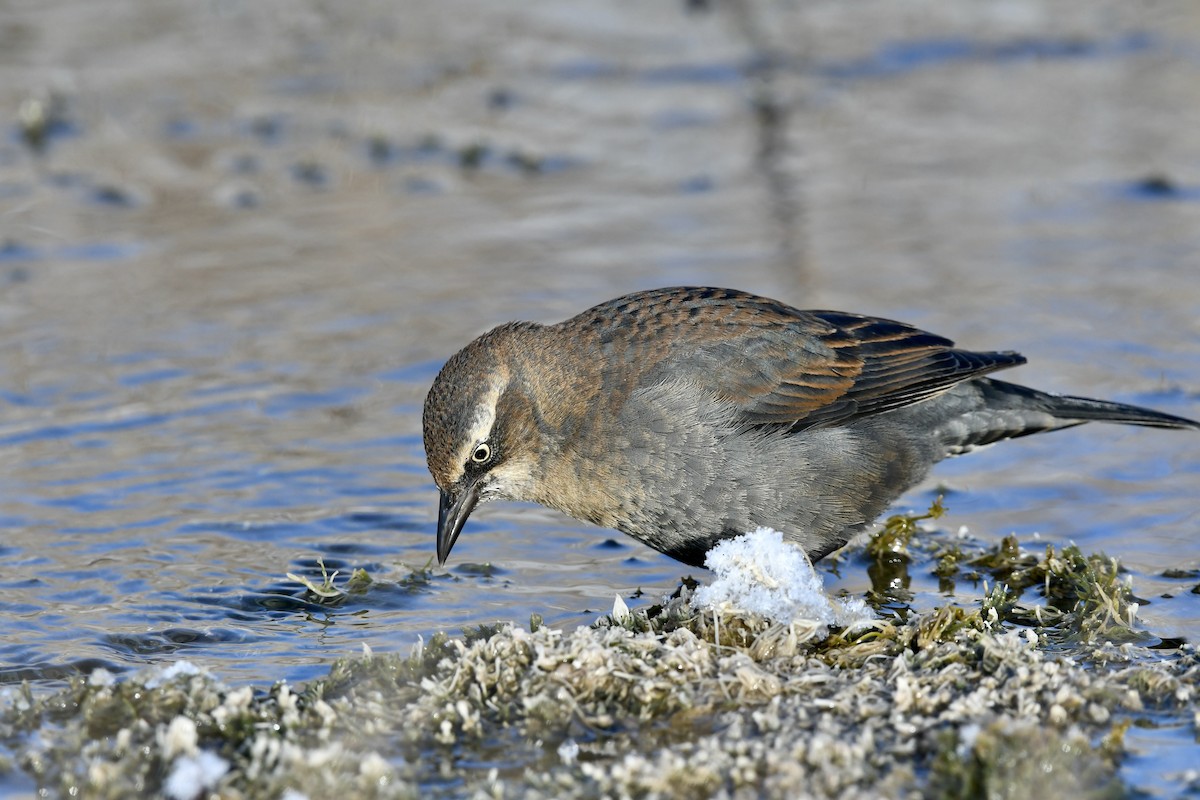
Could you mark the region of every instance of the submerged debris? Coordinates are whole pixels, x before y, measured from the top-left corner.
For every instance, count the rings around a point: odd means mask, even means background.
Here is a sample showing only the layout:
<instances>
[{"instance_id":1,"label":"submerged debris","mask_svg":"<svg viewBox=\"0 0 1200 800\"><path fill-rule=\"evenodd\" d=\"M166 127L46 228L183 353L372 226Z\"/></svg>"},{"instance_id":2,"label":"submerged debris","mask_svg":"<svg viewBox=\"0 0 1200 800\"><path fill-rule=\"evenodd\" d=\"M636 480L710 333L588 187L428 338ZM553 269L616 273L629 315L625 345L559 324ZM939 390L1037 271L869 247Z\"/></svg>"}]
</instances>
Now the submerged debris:
<instances>
[{"instance_id":1,"label":"submerged debris","mask_svg":"<svg viewBox=\"0 0 1200 800\"><path fill-rule=\"evenodd\" d=\"M924 514L900 514L889 517L871 538L866 547L867 555L878 562L892 556L902 556L907 557L909 544L913 537L920 529L919 522L941 518L945 512L943 497L938 495Z\"/></svg>"},{"instance_id":2,"label":"submerged debris","mask_svg":"<svg viewBox=\"0 0 1200 800\"><path fill-rule=\"evenodd\" d=\"M335 662L328 676L303 686L232 687L186 662L121 681L100 670L46 696L24 686L9 690L0 713L0 738L18 766L50 794L93 797L430 797L794 797L1039 796L1049 773L1066 797L1111 797L1128 792L1118 777L1125 729L1132 719L1194 724L1200 660L1191 648L1164 655L1136 644L1148 636L1134 627L1136 604L1112 561L1070 548L1036 558L1004 546L991 553L1004 565L978 566L993 583L974 608L951 606L851 629L809 619L734 610L730 603L696 608L697 585L687 581L659 605L618 611L587 628L561 632L531 619L530 631L510 624L474 629L461 639L438 635L408 656L367 654Z\"/></svg>"},{"instance_id":3,"label":"submerged debris","mask_svg":"<svg viewBox=\"0 0 1200 800\"><path fill-rule=\"evenodd\" d=\"M285 575L288 579L304 586L306 590L304 597L305 601L321 605L336 606L342 604L350 596L363 594L373 581L364 569L355 569L344 587L338 587L335 582L340 572L335 570L331 575L327 570L323 560L318 558L316 562L321 574L322 581L320 586L307 577L290 572Z\"/></svg>"}]
</instances>

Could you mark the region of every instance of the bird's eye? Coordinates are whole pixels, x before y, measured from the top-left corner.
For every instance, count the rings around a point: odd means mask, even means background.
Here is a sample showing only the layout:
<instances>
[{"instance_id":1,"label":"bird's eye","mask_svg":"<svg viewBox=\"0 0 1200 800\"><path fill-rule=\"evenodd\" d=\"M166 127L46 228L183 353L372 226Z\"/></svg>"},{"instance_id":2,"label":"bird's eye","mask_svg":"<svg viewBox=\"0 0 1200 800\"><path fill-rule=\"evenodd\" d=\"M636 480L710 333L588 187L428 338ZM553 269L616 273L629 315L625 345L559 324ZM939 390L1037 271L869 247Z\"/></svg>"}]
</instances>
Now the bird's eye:
<instances>
[{"instance_id":1,"label":"bird's eye","mask_svg":"<svg viewBox=\"0 0 1200 800\"><path fill-rule=\"evenodd\" d=\"M485 442L481 442L475 448L471 456L471 460L475 463L481 464L486 462L491 458L492 452L491 447Z\"/></svg>"}]
</instances>

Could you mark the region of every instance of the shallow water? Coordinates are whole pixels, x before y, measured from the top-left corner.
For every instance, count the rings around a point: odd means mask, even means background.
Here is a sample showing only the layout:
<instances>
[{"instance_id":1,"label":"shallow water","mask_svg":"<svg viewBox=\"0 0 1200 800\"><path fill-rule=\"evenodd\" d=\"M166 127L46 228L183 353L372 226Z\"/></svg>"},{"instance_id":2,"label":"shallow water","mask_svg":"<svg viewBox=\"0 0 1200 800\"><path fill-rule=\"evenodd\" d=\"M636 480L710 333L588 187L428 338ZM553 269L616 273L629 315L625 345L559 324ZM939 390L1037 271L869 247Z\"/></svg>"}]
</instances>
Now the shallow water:
<instances>
[{"instance_id":1,"label":"shallow water","mask_svg":"<svg viewBox=\"0 0 1200 800\"><path fill-rule=\"evenodd\" d=\"M1141 403L1182 415L1200 416L1200 97L1200 19L1188 3L1163 3L1137 16L1120 4L1082 3L1063 15L1035 2L974 9L928 2L915 17L889 5L749 4L692 13L673 3L634 13L621 4L441 4L420 10L373 2L347 9L262 3L92 5L71 2L6 10L0 27L0 519L4 562L0 681L53 681L100 664L115 671L186 657L234 681L299 680L323 674L331 659L360 649L403 650L431 632L540 614L553 626L586 623L611 607L613 595L653 602L687 570L632 541L535 507L491 505L475 513L448 566L413 584L396 583L432 559L436 500L420 444L419 405L442 360L485 328L513 318L553 321L627 290L681 283L739 286L805 307L834 307L904 319L978 349L1020 349L1031 361L1011 377L1041 388ZM1003 445L947 464L901 508L924 508L940 484L949 488L946 526L988 539L1014 532L1027 547L1071 542L1118 557L1131 573L1145 626L1162 638L1200 639L1200 456L1195 435L1094 426ZM378 584L336 612L304 603L288 571L319 577L318 558L331 570L365 569ZM43 152L34 153L15 113L24 100L52 95ZM870 589L870 578L851 555L827 582L853 594ZM911 568L915 605L944 603L925 563Z\"/></svg>"}]
</instances>

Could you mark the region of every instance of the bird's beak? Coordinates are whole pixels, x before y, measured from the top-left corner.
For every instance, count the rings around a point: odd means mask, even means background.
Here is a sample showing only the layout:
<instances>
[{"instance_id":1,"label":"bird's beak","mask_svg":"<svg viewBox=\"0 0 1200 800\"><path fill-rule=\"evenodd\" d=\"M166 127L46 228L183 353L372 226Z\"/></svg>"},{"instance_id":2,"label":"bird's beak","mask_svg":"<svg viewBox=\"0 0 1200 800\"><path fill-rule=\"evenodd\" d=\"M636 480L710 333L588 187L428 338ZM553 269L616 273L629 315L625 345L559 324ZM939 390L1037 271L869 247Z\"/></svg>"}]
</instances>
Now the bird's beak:
<instances>
[{"instance_id":1,"label":"bird's beak","mask_svg":"<svg viewBox=\"0 0 1200 800\"><path fill-rule=\"evenodd\" d=\"M470 483L458 496L446 491L440 491L439 514L437 532L437 554L439 565L444 564L466 521L479 500L479 490L476 483Z\"/></svg>"}]
</instances>

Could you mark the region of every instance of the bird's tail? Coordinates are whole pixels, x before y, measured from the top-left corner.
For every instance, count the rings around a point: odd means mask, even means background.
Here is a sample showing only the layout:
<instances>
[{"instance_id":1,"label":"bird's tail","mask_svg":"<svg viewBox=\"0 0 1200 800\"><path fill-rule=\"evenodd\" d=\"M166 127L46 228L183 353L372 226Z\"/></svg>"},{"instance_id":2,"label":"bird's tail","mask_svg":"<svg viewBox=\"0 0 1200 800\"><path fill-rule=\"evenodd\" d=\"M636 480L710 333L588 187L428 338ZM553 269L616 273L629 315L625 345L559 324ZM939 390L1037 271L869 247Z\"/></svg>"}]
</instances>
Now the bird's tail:
<instances>
[{"instance_id":1,"label":"bird's tail","mask_svg":"<svg viewBox=\"0 0 1200 800\"><path fill-rule=\"evenodd\" d=\"M992 379L983 379L981 383L985 396L994 397L1000 394L1010 401L1017 400L1021 406L1042 411L1069 425L1095 421L1160 428L1178 429L1187 428L1200 429L1200 422L1167 413L1133 405L1074 396L1047 393ZM1008 404L1001 400L999 404Z\"/></svg>"},{"instance_id":2,"label":"bird's tail","mask_svg":"<svg viewBox=\"0 0 1200 800\"><path fill-rule=\"evenodd\" d=\"M1094 421L1169 429L1200 429L1200 423L1186 418L1133 405L1073 396L1052 394L989 378L979 378L963 386L964 393L978 393L972 404L974 408L946 424L942 432L949 454L958 454L1002 440L1070 427Z\"/></svg>"}]
</instances>

